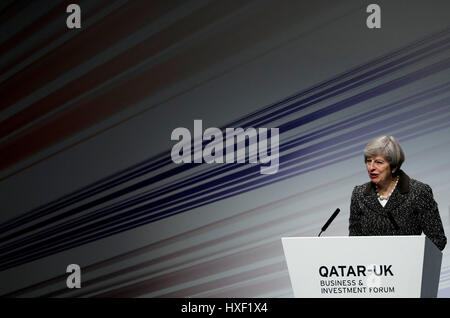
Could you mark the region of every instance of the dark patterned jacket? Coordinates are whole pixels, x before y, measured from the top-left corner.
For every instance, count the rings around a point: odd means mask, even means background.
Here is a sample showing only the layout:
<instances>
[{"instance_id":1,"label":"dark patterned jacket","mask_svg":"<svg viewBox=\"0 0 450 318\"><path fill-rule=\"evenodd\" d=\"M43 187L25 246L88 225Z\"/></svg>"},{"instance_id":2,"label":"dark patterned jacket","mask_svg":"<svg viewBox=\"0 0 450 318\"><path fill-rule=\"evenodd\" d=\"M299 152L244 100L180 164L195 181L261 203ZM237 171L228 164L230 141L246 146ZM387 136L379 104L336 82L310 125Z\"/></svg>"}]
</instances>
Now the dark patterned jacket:
<instances>
[{"instance_id":1,"label":"dark patterned jacket","mask_svg":"<svg viewBox=\"0 0 450 318\"><path fill-rule=\"evenodd\" d=\"M349 236L405 235L420 235L423 233L441 250L443 250L447 241L443 228L437 205L433 197L431 188L427 185L414 179L411 179L401 170L398 184L384 207L379 203L376 192L375 185L371 182L355 187L352 194L350 210L349 229Z\"/></svg>"}]
</instances>

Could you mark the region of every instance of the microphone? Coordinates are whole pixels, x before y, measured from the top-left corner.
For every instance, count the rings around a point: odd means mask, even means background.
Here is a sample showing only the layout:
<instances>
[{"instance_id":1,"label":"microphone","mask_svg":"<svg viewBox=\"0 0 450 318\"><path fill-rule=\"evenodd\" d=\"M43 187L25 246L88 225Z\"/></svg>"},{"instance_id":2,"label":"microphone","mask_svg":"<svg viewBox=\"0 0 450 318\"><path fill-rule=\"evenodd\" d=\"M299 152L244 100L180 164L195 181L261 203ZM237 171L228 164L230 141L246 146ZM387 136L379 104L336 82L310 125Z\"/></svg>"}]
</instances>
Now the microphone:
<instances>
[{"instance_id":1,"label":"microphone","mask_svg":"<svg viewBox=\"0 0 450 318\"><path fill-rule=\"evenodd\" d=\"M318 236L319 238L320 236L328 227L334 219L338 214L341 211L339 210L341 209L337 208L330 218L328 220L321 229L321 231Z\"/></svg>"}]
</instances>

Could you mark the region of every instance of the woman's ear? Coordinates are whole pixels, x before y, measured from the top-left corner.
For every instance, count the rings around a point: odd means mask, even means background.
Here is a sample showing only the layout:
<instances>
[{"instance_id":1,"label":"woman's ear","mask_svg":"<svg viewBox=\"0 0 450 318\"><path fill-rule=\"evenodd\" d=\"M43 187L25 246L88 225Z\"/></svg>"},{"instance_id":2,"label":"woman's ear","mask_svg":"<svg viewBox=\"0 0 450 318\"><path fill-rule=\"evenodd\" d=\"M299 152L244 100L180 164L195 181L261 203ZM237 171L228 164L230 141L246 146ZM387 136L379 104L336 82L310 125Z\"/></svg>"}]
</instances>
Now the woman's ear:
<instances>
[{"instance_id":1,"label":"woman's ear","mask_svg":"<svg viewBox=\"0 0 450 318\"><path fill-rule=\"evenodd\" d=\"M392 170L392 174L395 174L397 170L397 167L394 167Z\"/></svg>"}]
</instances>

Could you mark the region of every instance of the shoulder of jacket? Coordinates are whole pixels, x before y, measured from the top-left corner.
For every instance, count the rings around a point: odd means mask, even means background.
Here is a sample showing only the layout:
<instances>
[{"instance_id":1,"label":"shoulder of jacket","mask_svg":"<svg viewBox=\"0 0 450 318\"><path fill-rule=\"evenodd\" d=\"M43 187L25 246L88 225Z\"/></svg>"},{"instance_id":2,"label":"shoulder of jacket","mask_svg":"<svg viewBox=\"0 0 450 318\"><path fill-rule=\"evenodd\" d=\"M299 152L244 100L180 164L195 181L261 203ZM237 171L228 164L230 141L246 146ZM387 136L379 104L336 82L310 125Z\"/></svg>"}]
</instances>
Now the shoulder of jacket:
<instances>
[{"instance_id":1,"label":"shoulder of jacket","mask_svg":"<svg viewBox=\"0 0 450 318\"><path fill-rule=\"evenodd\" d=\"M428 188L429 186L429 185L422 182L418 180L411 178L410 181L410 185L411 187L420 188Z\"/></svg>"},{"instance_id":2,"label":"shoulder of jacket","mask_svg":"<svg viewBox=\"0 0 450 318\"><path fill-rule=\"evenodd\" d=\"M369 182L361 185L356 185L353 190L353 194L359 194L357 195L361 194L362 195L369 184Z\"/></svg>"},{"instance_id":3,"label":"shoulder of jacket","mask_svg":"<svg viewBox=\"0 0 450 318\"><path fill-rule=\"evenodd\" d=\"M429 193L432 191L430 186L427 184L412 178L410 180L410 189L415 192L422 193Z\"/></svg>"}]
</instances>

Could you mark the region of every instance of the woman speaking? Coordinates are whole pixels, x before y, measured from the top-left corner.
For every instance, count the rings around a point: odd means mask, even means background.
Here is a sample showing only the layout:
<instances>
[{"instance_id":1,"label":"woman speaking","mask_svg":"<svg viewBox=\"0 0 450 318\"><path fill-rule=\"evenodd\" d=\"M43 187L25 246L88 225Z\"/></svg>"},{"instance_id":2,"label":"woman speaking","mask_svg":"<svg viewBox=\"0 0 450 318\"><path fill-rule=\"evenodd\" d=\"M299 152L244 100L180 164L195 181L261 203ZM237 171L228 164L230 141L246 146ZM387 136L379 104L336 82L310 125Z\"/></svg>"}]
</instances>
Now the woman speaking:
<instances>
[{"instance_id":1,"label":"woman speaking","mask_svg":"<svg viewBox=\"0 0 450 318\"><path fill-rule=\"evenodd\" d=\"M434 199L431 188L426 184L408 177L400 168L405 158L403 150L395 138L391 136L383 136L370 141L364 149L365 162L370 181L354 188L351 200L349 226L349 236L401 235L419 235L423 233L442 251L447 242L437 204Z\"/></svg>"}]
</instances>

